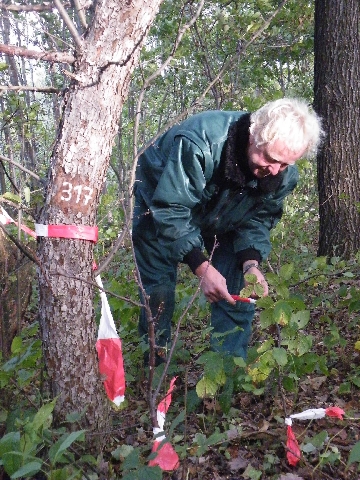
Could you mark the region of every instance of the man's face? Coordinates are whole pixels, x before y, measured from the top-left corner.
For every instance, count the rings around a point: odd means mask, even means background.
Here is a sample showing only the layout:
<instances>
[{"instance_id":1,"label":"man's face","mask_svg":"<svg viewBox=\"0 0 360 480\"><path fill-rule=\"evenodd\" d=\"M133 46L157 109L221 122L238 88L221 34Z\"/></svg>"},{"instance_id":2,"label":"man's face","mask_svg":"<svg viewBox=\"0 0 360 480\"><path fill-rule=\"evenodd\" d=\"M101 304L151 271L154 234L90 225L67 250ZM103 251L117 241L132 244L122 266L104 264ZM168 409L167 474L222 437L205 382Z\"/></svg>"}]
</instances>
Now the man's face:
<instances>
[{"instance_id":1,"label":"man's face","mask_svg":"<svg viewBox=\"0 0 360 480\"><path fill-rule=\"evenodd\" d=\"M250 135L248 151L249 165L251 172L258 178L262 178L271 175L276 175L286 169L289 165L293 165L303 154L305 150L294 152L289 150L283 141L277 140L273 143L264 145L257 147L252 135Z\"/></svg>"}]
</instances>

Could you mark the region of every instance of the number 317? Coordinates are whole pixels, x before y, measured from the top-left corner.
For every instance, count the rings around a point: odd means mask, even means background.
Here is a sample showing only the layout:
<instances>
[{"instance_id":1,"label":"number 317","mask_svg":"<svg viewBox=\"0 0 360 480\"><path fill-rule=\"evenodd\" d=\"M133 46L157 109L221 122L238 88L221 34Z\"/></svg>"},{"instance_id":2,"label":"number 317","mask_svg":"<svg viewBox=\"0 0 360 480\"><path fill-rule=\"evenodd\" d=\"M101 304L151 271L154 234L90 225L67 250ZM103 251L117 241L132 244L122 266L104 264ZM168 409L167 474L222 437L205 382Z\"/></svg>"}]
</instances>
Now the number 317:
<instances>
[{"instance_id":1,"label":"number 317","mask_svg":"<svg viewBox=\"0 0 360 480\"><path fill-rule=\"evenodd\" d=\"M87 186L78 185L74 186L69 182L63 182L63 187L62 191L61 200L66 201L70 201L73 197L76 203L83 201L86 206L92 197L93 189Z\"/></svg>"}]
</instances>

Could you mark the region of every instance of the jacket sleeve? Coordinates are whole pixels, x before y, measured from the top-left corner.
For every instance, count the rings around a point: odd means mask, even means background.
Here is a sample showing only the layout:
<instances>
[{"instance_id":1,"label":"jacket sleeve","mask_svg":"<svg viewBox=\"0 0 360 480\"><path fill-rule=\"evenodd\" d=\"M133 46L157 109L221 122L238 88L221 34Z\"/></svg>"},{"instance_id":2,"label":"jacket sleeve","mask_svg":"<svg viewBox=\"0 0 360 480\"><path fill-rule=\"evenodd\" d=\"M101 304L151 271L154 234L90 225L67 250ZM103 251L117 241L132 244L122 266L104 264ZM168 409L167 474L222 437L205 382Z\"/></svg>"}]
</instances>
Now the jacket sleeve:
<instances>
[{"instance_id":1,"label":"jacket sleeve","mask_svg":"<svg viewBox=\"0 0 360 480\"><path fill-rule=\"evenodd\" d=\"M199 227L193 223L192 210L195 205L199 203L206 185L206 180L204 172L206 159L206 154L196 144L185 137L179 136L175 140L166 165L158 183L152 199L151 210L157 231L158 241L170 251L175 261L182 261L185 255L195 248L203 249L203 242Z\"/></svg>"},{"instance_id":2,"label":"jacket sleeve","mask_svg":"<svg viewBox=\"0 0 360 480\"><path fill-rule=\"evenodd\" d=\"M290 166L287 170L282 183L278 190L269 197L268 195L262 199L260 206L257 208L256 213L239 228L235 232L234 248L240 263L247 259L246 251L256 250L259 254L261 260L266 259L271 251L270 230L275 227L281 218L283 213L283 207L284 199L293 191L297 184L298 180L298 172L296 166Z\"/></svg>"}]
</instances>

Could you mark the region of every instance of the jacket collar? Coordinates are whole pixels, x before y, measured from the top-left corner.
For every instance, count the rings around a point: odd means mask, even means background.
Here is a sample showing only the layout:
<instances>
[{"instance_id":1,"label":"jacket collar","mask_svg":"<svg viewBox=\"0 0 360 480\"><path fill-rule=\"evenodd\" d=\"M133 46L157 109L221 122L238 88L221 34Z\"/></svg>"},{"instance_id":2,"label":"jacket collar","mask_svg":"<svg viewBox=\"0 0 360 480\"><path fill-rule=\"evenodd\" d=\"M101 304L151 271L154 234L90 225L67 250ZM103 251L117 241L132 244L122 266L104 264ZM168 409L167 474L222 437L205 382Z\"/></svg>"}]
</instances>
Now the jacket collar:
<instances>
[{"instance_id":1,"label":"jacket collar","mask_svg":"<svg viewBox=\"0 0 360 480\"><path fill-rule=\"evenodd\" d=\"M246 113L230 126L227 139L223 151L222 160L224 171L224 179L223 186L232 189L242 189L247 185L255 187L262 193L270 193L276 190L281 185L283 178L283 173L273 176L268 176L258 180L252 173L249 167L249 161L247 153L249 141L250 113Z\"/></svg>"}]
</instances>

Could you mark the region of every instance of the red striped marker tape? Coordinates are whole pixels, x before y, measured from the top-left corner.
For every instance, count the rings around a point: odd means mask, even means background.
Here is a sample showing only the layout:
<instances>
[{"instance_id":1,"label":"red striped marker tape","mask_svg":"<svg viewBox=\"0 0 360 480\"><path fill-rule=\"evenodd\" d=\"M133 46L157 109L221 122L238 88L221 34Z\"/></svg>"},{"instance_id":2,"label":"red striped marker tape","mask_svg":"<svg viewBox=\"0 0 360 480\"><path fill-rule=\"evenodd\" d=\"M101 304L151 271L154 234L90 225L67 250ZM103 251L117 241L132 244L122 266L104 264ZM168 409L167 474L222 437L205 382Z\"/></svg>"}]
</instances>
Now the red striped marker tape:
<instances>
[{"instance_id":1,"label":"red striped marker tape","mask_svg":"<svg viewBox=\"0 0 360 480\"><path fill-rule=\"evenodd\" d=\"M251 298L249 298L241 297L237 295L231 295L231 297L235 300L240 302L247 303L256 304L256 300Z\"/></svg>"},{"instance_id":2,"label":"red striped marker tape","mask_svg":"<svg viewBox=\"0 0 360 480\"><path fill-rule=\"evenodd\" d=\"M74 225L53 225L35 224L35 231L37 236L55 238L80 239L92 241L97 243L98 237L98 226Z\"/></svg>"}]
</instances>

